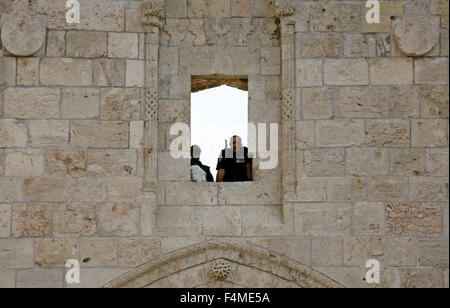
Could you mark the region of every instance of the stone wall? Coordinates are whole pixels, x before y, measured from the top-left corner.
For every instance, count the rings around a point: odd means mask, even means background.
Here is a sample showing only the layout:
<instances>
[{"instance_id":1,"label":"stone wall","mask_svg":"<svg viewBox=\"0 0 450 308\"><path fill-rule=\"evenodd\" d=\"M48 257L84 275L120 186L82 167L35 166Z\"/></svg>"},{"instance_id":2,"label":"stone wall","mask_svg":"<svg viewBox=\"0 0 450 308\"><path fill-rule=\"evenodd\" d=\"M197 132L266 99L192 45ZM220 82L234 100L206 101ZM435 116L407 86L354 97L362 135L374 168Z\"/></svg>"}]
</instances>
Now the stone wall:
<instances>
[{"instance_id":1,"label":"stone wall","mask_svg":"<svg viewBox=\"0 0 450 308\"><path fill-rule=\"evenodd\" d=\"M449 159L448 0L381 1L381 24L367 24L365 1L283 1L296 11L275 10L270 0L165 0L164 23L159 32L158 87L157 124L149 130L146 110L148 101L149 55L158 51L149 47L148 26L141 24L141 1L80 0L81 24L73 26L66 23L65 0L0 0L3 29L8 16L19 12L38 17L31 42L1 35L3 44L0 54L0 287L69 287L64 279L66 260L75 258L81 262L81 286L98 287L144 263L166 256L178 249L213 239L233 241L281 254L294 261L309 266L348 287L371 287L364 282L366 260L374 258L382 262L382 287L448 287L449 246L448 165ZM283 184L285 164L268 171L255 168L256 180L252 183L190 184L189 161L171 158L169 150L174 137L168 133L173 122L190 123L191 76L247 76L249 96L249 122L285 124L284 93L287 59L295 73L294 116L296 131L288 135L294 138L296 188L294 194L286 198ZM286 17L295 32L295 61L286 56L282 42ZM157 160L148 162L147 136L157 136ZM149 192L144 182L149 168L157 170L154 189ZM251 279L240 274L249 286L261 273ZM45 35L42 43L38 44L42 25ZM287 141L283 132L279 144Z\"/></svg>"}]
</instances>

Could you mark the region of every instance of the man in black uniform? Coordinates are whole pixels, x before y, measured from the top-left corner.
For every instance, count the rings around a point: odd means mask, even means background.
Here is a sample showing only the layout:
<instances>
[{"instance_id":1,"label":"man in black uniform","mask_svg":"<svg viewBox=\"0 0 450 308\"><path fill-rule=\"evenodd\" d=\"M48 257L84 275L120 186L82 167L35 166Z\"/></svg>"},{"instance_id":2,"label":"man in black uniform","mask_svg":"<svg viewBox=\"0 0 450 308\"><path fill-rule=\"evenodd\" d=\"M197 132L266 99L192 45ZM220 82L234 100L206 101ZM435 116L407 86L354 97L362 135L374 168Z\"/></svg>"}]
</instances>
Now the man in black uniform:
<instances>
[{"instance_id":1,"label":"man in black uniform","mask_svg":"<svg viewBox=\"0 0 450 308\"><path fill-rule=\"evenodd\" d=\"M248 148L242 146L242 142L240 136L233 136L230 141L230 148L223 149L218 160L217 169L218 171L216 179L217 182L239 182L252 181L252 158L249 158L248 153Z\"/></svg>"}]
</instances>

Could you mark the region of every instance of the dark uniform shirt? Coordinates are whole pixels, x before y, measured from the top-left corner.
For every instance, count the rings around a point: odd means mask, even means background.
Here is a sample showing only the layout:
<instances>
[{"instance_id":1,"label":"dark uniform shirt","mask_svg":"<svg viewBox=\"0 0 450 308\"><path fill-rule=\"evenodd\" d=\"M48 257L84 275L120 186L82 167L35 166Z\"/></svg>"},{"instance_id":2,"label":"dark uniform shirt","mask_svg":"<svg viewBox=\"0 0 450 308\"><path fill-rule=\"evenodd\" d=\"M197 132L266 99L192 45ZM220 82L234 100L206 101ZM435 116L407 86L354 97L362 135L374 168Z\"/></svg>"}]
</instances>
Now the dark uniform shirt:
<instances>
[{"instance_id":1,"label":"dark uniform shirt","mask_svg":"<svg viewBox=\"0 0 450 308\"><path fill-rule=\"evenodd\" d=\"M223 182L238 182L253 181L247 177L247 165L250 165L250 168L252 168L252 158L249 158L248 153L248 147L243 147L236 152L229 148L222 150L221 154L218 160L217 170L224 169L225 173L223 180Z\"/></svg>"},{"instance_id":2,"label":"dark uniform shirt","mask_svg":"<svg viewBox=\"0 0 450 308\"><path fill-rule=\"evenodd\" d=\"M214 179L210 171L210 167L202 164L199 160L191 159L191 166L196 165L198 165L202 170L206 172L206 178L207 182L214 182Z\"/></svg>"}]
</instances>

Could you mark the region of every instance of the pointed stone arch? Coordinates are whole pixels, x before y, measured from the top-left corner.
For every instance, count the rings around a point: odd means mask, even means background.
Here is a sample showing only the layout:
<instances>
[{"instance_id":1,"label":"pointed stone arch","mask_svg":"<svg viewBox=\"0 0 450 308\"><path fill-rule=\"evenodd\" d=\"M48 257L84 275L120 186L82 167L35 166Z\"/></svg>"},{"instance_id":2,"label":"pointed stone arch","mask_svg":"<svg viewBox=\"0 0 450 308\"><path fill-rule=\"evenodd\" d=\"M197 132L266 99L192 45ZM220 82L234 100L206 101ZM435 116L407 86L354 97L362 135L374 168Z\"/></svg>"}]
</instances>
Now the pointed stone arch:
<instances>
[{"instance_id":1,"label":"pointed stone arch","mask_svg":"<svg viewBox=\"0 0 450 308\"><path fill-rule=\"evenodd\" d=\"M235 242L209 241L178 250L170 254L144 264L108 283L105 287L110 288L182 287L187 288L202 287L244 287L267 288L285 287L300 288L342 288L339 283L313 269L273 252Z\"/></svg>"}]
</instances>

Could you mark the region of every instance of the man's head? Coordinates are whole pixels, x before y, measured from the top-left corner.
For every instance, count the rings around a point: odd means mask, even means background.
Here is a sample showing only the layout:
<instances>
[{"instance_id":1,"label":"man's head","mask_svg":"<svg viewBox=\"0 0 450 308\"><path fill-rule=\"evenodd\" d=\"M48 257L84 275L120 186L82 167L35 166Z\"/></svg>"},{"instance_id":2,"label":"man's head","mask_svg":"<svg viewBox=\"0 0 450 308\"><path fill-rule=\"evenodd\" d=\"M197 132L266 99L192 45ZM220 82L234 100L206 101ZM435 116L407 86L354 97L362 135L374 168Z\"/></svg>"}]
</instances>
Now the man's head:
<instances>
[{"instance_id":1,"label":"man's head","mask_svg":"<svg viewBox=\"0 0 450 308\"><path fill-rule=\"evenodd\" d=\"M191 146L191 158L194 159L200 159L201 149L199 146L195 145Z\"/></svg>"},{"instance_id":2,"label":"man's head","mask_svg":"<svg viewBox=\"0 0 450 308\"><path fill-rule=\"evenodd\" d=\"M230 146L233 150L233 152L237 152L236 151L241 148L242 144L242 138L236 135L232 137L231 136L230 142Z\"/></svg>"}]
</instances>

